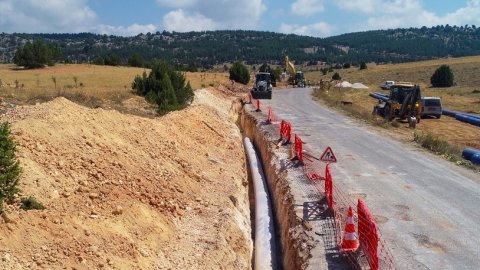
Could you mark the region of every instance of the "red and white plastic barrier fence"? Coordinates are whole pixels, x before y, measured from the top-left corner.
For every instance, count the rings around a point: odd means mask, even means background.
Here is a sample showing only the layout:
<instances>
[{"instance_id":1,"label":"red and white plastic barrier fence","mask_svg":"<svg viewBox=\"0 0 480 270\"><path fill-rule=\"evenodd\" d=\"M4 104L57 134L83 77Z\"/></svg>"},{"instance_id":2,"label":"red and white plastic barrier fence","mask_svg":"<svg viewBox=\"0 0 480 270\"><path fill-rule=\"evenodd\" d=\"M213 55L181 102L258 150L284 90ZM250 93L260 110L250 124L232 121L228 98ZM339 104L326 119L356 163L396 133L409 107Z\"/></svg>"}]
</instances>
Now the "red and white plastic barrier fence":
<instances>
[{"instance_id":1,"label":"red and white plastic barrier fence","mask_svg":"<svg viewBox=\"0 0 480 270\"><path fill-rule=\"evenodd\" d=\"M358 227L359 241L369 265L372 270L379 270L378 247L378 232L376 223L372 215L366 206L360 198L357 205L358 219Z\"/></svg>"},{"instance_id":2,"label":"red and white plastic barrier fence","mask_svg":"<svg viewBox=\"0 0 480 270\"><path fill-rule=\"evenodd\" d=\"M349 197L344 194L333 182L330 162L336 162L336 158L329 146L325 151L320 159L311 159L312 156L307 154L304 163L303 142L299 136L295 133L295 153L300 162L305 165L304 169L308 178L317 191L326 197L329 209L333 210L335 219L337 234L336 240L340 251L350 253L358 248L344 248L346 241L353 241L353 235L356 235L354 230L355 226L351 222L354 214L358 213L356 221L357 221L359 249L365 255L360 258L356 254L359 252L354 252L354 256L347 256L352 262L352 266L363 269L366 265L362 265L362 260L371 270L386 269L395 269L392 255L385 241L382 239L374 218L362 200L358 200L357 209L353 210L352 217L346 215L345 210L354 204ZM281 119L280 128L280 140L285 144L290 143L291 138L292 126L290 122ZM322 177L320 171L318 173L311 171L320 167L320 160L326 162L325 173L325 177ZM275 117L269 105L267 120L270 123L274 121ZM325 185L323 191L318 180L325 180ZM260 110L260 105L257 99L257 110ZM342 228L346 231L342 234ZM348 245L354 246L352 242Z\"/></svg>"}]
</instances>

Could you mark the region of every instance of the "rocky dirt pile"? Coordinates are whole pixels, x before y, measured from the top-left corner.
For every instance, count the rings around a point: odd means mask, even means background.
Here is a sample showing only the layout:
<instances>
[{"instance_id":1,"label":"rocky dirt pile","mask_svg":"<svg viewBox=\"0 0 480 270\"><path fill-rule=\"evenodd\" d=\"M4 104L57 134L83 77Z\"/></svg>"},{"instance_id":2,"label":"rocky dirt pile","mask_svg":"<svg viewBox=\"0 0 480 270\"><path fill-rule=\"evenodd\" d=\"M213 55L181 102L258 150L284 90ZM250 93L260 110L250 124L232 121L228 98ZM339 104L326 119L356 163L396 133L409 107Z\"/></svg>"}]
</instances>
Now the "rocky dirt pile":
<instances>
[{"instance_id":1,"label":"rocky dirt pile","mask_svg":"<svg viewBox=\"0 0 480 270\"><path fill-rule=\"evenodd\" d=\"M18 155L23 169L20 197L34 196L46 206L46 210L21 211L18 202L7 206L5 215L0 220L0 269L42 269L61 268L66 266L82 269L249 269L251 253L247 181L241 135L228 114L229 102L204 90L197 92L198 100L195 105L183 111L171 113L164 117L149 119L101 109L88 109L62 98L34 106L26 106L9 109L1 120L12 123L12 132L18 145Z\"/></svg>"}]
</instances>

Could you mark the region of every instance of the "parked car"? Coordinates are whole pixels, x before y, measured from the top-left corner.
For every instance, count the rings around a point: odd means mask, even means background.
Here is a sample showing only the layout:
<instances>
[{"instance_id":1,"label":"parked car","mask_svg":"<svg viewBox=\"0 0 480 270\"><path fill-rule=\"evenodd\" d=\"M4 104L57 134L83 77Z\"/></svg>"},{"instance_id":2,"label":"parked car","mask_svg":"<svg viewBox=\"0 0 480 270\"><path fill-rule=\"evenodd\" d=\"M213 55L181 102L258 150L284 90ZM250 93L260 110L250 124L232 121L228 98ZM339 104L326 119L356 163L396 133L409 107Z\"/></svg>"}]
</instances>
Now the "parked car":
<instances>
[{"instance_id":1,"label":"parked car","mask_svg":"<svg viewBox=\"0 0 480 270\"><path fill-rule=\"evenodd\" d=\"M379 87L381 87L381 89L385 90L389 90L391 85L394 85L395 83L395 81L385 81L385 83Z\"/></svg>"},{"instance_id":2,"label":"parked car","mask_svg":"<svg viewBox=\"0 0 480 270\"><path fill-rule=\"evenodd\" d=\"M442 106L441 99L438 97L422 97L422 109L421 116L433 116L437 118L440 118L442 114Z\"/></svg>"}]
</instances>

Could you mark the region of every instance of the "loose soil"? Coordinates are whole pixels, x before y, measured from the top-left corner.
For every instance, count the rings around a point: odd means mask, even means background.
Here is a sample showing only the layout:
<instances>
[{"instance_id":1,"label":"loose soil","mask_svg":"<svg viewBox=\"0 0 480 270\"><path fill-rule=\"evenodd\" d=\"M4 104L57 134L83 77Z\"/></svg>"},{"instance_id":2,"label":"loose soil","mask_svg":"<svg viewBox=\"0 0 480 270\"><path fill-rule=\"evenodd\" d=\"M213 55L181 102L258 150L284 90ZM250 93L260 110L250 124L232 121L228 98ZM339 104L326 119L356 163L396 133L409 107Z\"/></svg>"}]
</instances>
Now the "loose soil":
<instances>
[{"instance_id":1,"label":"loose soil","mask_svg":"<svg viewBox=\"0 0 480 270\"><path fill-rule=\"evenodd\" d=\"M11 122L13 136L18 146L18 156L23 169L19 196L12 204L8 204L0 222L0 269L245 269L249 269L252 249L248 200L248 185L241 136L229 112L231 101L225 98L224 92L211 90L197 90L195 103L185 110L171 113L163 117L151 119L99 108L93 109L78 105L62 97L38 105L12 107L3 102L4 113L0 120ZM19 207L19 198L33 196L45 205L46 210L23 211ZM143 102L137 99L128 101L133 106Z\"/></svg>"}]
</instances>

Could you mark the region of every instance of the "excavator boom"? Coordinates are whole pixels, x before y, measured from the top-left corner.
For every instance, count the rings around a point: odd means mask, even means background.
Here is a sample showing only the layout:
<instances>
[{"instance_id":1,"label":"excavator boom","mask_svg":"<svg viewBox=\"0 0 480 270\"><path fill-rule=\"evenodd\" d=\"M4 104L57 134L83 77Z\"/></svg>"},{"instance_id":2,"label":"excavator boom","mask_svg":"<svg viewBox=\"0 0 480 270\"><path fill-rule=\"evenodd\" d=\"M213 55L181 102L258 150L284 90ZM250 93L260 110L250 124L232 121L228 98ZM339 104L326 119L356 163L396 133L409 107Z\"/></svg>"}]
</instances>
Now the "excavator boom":
<instances>
[{"instance_id":1,"label":"excavator boom","mask_svg":"<svg viewBox=\"0 0 480 270\"><path fill-rule=\"evenodd\" d=\"M285 56L285 62L286 70L288 67L289 72L290 72L288 81L289 83L295 85L293 86L305 87L305 80L304 75L302 71L297 71L293 63L289 61L289 57L287 56Z\"/></svg>"},{"instance_id":2,"label":"excavator boom","mask_svg":"<svg viewBox=\"0 0 480 270\"><path fill-rule=\"evenodd\" d=\"M287 56L285 56L285 66L289 69L290 73L290 76L295 76L296 72L296 69L294 65L289 61L289 57Z\"/></svg>"}]
</instances>

